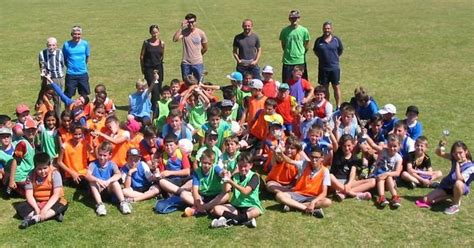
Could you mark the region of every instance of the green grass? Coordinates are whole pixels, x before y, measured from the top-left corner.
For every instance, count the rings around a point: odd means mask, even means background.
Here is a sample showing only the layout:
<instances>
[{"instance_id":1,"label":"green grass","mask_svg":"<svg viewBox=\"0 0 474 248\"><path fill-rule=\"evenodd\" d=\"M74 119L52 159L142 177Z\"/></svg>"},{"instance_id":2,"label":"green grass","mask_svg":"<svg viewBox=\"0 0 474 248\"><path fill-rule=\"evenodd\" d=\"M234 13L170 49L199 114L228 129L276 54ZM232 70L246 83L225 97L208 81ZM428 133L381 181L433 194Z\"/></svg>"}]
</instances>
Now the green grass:
<instances>
[{"instance_id":1,"label":"green grass","mask_svg":"<svg viewBox=\"0 0 474 248\"><path fill-rule=\"evenodd\" d=\"M343 98L348 101L354 88L362 85L369 89L379 104L394 103L401 118L407 105L415 104L420 108L420 118L433 148L444 127L451 130L451 141L461 139L474 149L473 135L471 130L474 119L471 114L474 71L473 5L470 0L440 1L415 1L405 0L383 1L368 0L352 1L224 1L184 1L78 1L0 0L1 7L0 14L0 71L1 113L13 114L16 103L22 102L33 105L39 86L37 54L43 49L47 36L56 36L61 43L68 39L71 26L79 23L84 29L84 36L91 44L90 72L91 84L106 83L110 95L120 107L127 104L127 95L134 90L134 83L140 76L138 57L143 40L148 37L147 29L150 24L160 24L162 38L166 43L165 82L180 76L181 43L172 43L171 39L185 13L192 12L197 14L200 27L208 33L209 50L205 57L205 65L209 75L206 79L218 84L228 84L226 77L235 67L231 52L232 37L240 31L241 20L249 17L255 20L255 32L259 34L263 49L261 65L270 64L276 68L275 78L280 79L281 51L277 35L286 24L289 9L299 8L302 13L301 24L309 29L312 37L310 46L320 34L321 25L326 19L335 22L335 34L341 37L346 48L342 58ZM17 228L19 220L12 218L14 211L11 204L20 200L0 200L0 234L3 246L49 245L54 246L130 246L134 245L195 246L452 246L474 246L471 228L474 223L472 216L474 210L472 196L463 199L461 213L449 217L438 211L416 209L413 200L427 193L427 189L407 190L401 187L402 207L398 210L377 210L372 203L350 200L336 204L326 210L327 218L320 220L303 216L297 212L281 213L275 201L265 200L266 213L258 220L258 229L236 228L217 230L208 229L210 220L206 218L182 219L177 212L166 216L152 213L153 201L135 204L133 215L122 217L114 206L108 205L109 215L103 218L96 217L89 201L72 201L64 223L47 222L20 232ZM308 53L310 79L315 79L317 71L315 55ZM437 159L430 150L435 167L447 172L450 163ZM69 199L73 198L73 190L68 188L66 192ZM119 116L124 117L126 112L120 111Z\"/></svg>"}]
</instances>

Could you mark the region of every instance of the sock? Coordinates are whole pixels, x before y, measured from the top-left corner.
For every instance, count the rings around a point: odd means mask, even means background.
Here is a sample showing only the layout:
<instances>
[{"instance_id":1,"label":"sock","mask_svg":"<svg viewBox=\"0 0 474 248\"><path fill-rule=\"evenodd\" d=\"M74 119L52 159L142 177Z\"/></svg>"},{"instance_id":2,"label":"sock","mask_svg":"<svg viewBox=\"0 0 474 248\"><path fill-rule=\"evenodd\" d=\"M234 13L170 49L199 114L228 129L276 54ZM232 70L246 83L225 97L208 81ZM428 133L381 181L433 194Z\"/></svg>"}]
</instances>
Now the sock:
<instances>
[{"instance_id":1,"label":"sock","mask_svg":"<svg viewBox=\"0 0 474 248\"><path fill-rule=\"evenodd\" d=\"M236 215L228 211L224 211L223 216L224 217L229 220L229 219L234 221L237 225L238 224L248 221L248 217L246 213L240 213Z\"/></svg>"}]
</instances>

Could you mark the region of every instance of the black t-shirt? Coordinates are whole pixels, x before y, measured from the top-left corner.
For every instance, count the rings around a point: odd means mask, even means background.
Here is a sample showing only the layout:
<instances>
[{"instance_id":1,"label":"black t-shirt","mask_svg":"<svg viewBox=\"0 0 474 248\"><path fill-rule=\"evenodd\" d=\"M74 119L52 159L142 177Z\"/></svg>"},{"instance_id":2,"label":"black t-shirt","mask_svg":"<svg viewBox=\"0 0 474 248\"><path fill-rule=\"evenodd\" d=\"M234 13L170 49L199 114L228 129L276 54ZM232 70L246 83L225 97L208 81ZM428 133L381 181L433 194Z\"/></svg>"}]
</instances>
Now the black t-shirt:
<instances>
[{"instance_id":1,"label":"black t-shirt","mask_svg":"<svg viewBox=\"0 0 474 248\"><path fill-rule=\"evenodd\" d=\"M159 65L163 63L163 54L164 50L161 41L160 41L158 45L154 46L150 44L149 40L145 40L144 43L145 47L144 60L144 66L147 67L153 67Z\"/></svg>"},{"instance_id":2,"label":"black t-shirt","mask_svg":"<svg viewBox=\"0 0 474 248\"><path fill-rule=\"evenodd\" d=\"M240 59L253 60L255 60L257 52L257 49L261 48L260 47L260 41L258 36L254 33L252 33L248 36L247 36L242 33L240 34L239 34L234 37L233 46L238 48L238 54Z\"/></svg>"},{"instance_id":3,"label":"black t-shirt","mask_svg":"<svg viewBox=\"0 0 474 248\"><path fill-rule=\"evenodd\" d=\"M343 153L342 150L338 150L334 155L332 164L330 169L330 173L334 175L337 179L344 179L348 180L350 175L350 174L351 169L354 165L356 168L361 167L361 160L354 155L350 156L352 157L348 159L345 158Z\"/></svg>"},{"instance_id":4,"label":"black t-shirt","mask_svg":"<svg viewBox=\"0 0 474 248\"><path fill-rule=\"evenodd\" d=\"M421 170L425 171L431 168L431 161L430 157L426 154L422 160L417 161L416 156L414 151L412 152L410 152L405 159L406 160L404 164L404 170L407 170L407 164L410 163L412 164L412 168L416 170Z\"/></svg>"},{"instance_id":5,"label":"black t-shirt","mask_svg":"<svg viewBox=\"0 0 474 248\"><path fill-rule=\"evenodd\" d=\"M254 174L247 185L247 186L251 187L252 191L253 190L258 187L260 179L258 175L256 174ZM240 177L240 181L246 180L245 179L245 177L239 175Z\"/></svg>"}]
</instances>

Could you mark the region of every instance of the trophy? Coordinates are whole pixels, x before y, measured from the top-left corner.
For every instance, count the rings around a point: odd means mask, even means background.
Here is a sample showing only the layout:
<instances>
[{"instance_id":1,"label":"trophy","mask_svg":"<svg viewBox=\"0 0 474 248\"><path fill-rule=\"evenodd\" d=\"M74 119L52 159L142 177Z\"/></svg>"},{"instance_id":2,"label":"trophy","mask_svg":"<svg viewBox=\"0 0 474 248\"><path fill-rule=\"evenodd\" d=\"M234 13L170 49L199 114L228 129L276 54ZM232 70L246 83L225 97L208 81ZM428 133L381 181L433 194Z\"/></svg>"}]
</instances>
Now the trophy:
<instances>
[{"instance_id":1,"label":"trophy","mask_svg":"<svg viewBox=\"0 0 474 248\"><path fill-rule=\"evenodd\" d=\"M447 142L448 136L450 135L450 131L448 129L444 129L442 132L442 140L445 142Z\"/></svg>"},{"instance_id":2,"label":"trophy","mask_svg":"<svg viewBox=\"0 0 474 248\"><path fill-rule=\"evenodd\" d=\"M224 175L222 179L222 183L225 183L229 181L230 179L230 178L228 174L228 162L230 161L226 160L223 160L223 175Z\"/></svg>"}]
</instances>

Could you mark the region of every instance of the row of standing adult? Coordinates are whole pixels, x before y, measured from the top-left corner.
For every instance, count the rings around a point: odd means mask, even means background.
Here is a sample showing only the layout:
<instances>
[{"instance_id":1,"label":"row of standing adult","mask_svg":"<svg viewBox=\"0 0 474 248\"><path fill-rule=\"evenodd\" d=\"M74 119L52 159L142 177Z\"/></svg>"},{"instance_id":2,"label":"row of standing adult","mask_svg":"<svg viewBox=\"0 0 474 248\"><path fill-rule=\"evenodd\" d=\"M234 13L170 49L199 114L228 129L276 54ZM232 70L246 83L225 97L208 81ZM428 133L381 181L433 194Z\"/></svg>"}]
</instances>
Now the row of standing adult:
<instances>
[{"instance_id":1,"label":"row of standing adult","mask_svg":"<svg viewBox=\"0 0 474 248\"><path fill-rule=\"evenodd\" d=\"M90 94L88 70L88 63L90 54L89 43L82 38L82 27L74 26L71 32L72 39L64 43L62 50L58 49L56 39L52 37L47 39L47 48L40 52L39 57L40 70L46 74L50 74L53 82L62 87L64 78L63 69L66 65L65 86L64 92L66 96L71 97L75 95L76 90L83 96ZM208 40L205 32L197 27L197 16L189 12L185 17L173 37L174 42L182 41L183 47L181 66L181 72L183 79L188 75L192 74L198 79L202 78L204 70L203 56L208 48ZM323 25L323 35L315 40L313 50L319 61L318 72L318 83L327 87L332 84L336 106L340 105L341 92L339 87L340 77L339 57L343 51L343 46L341 40L332 34L332 23L326 21ZM299 24L300 13L297 9L289 12L289 25L281 30L279 38L283 52L282 65L282 82L287 82L291 76L291 72L295 66L300 65L306 68L303 78L308 79L306 57L310 35L308 29ZM237 64L235 69L243 74L250 73L256 78L260 78L260 69L258 63L262 53L259 37L253 30L253 20L245 19L242 23L243 32L235 36L233 42L233 56ZM159 38L160 30L157 24L149 26L150 39L144 40L140 55L140 62L141 70L149 86L154 80L154 70L159 74L158 85L152 93L152 109L155 109L164 76L163 62L165 49L165 43ZM56 98L56 113L60 112L60 100Z\"/></svg>"}]
</instances>

